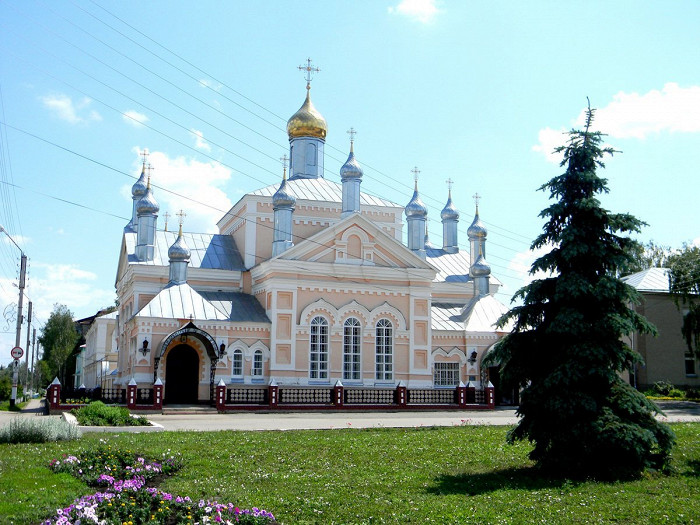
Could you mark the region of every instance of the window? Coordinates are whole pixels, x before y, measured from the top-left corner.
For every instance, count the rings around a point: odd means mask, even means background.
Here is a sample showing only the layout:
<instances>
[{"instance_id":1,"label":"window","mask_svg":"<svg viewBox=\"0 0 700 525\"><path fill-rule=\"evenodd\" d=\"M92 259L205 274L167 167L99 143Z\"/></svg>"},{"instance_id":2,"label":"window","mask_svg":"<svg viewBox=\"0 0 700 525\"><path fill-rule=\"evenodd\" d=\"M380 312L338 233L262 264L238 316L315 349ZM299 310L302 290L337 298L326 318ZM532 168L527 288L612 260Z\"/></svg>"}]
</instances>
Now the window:
<instances>
[{"instance_id":1,"label":"window","mask_svg":"<svg viewBox=\"0 0 700 525\"><path fill-rule=\"evenodd\" d=\"M261 377L263 374L263 355L261 350L256 350L253 357L252 376L257 377Z\"/></svg>"},{"instance_id":2,"label":"window","mask_svg":"<svg viewBox=\"0 0 700 525\"><path fill-rule=\"evenodd\" d=\"M348 318L344 323L343 346L343 380L361 380L361 357L360 350L361 346L360 339L360 322L354 318Z\"/></svg>"},{"instance_id":3,"label":"window","mask_svg":"<svg viewBox=\"0 0 700 525\"><path fill-rule=\"evenodd\" d=\"M312 318L310 330L310 375L310 379L328 379L328 347L329 341L328 337L329 333L327 320L320 316Z\"/></svg>"},{"instance_id":4,"label":"window","mask_svg":"<svg viewBox=\"0 0 700 525\"><path fill-rule=\"evenodd\" d=\"M434 363L434 386L457 386L459 383L460 367L460 363L455 363L450 362L446 363Z\"/></svg>"},{"instance_id":5,"label":"window","mask_svg":"<svg viewBox=\"0 0 700 525\"><path fill-rule=\"evenodd\" d=\"M375 349L376 354L375 379L379 381L389 381L393 380L393 327L391 322L386 319L381 319L376 326Z\"/></svg>"},{"instance_id":6,"label":"window","mask_svg":"<svg viewBox=\"0 0 700 525\"><path fill-rule=\"evenodd\" d=\"M686 376L697 376L696 365L696 359L692 353L685 353L685 370Z\"/></svg>"},{"instance_id":7,"label":"window","mask_svg":"<svg viewBox=\"0 0 700 525\"><path fill-rule=\"evenodd\" d=\"M243 355L242 350L238 349L234 351L232 359L232 376L241 378L243 375Z\"/></svg>"}]
</instances>

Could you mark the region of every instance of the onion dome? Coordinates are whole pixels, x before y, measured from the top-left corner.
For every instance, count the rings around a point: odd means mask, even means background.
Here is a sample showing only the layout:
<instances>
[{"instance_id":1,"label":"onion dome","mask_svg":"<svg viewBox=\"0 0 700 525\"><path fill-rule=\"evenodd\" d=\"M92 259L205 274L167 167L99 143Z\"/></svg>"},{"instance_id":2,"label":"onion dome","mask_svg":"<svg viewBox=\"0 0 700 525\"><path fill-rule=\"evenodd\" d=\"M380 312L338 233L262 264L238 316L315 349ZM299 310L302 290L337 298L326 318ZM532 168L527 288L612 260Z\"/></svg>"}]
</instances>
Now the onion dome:
<instances>
[{"instance_id":1,"label":"onion dome","mask_svg":"<svg viewBox=\"0 0 700 525\"><path fill-rule=\"evenodd\" d=\"M156 214L159 210L159 206L157 202L153 196L153 194L150 188L150 178L147 184L146 191L143 197L137 201L136 210L138 215L147 214Z\"/></svg>"},{"instance_id":2,"label":"onion dome","mask_svg":"<svg viewBox=\"0 0 700 525\"><path fill-rule=\"evenodd\" d=\"M307 86L307 93L305 101L298 111L288 120L287 127L288 136L290 140L299 137L313 137L325 140L327 132L327 124L325 119L316 109L311 101L309 88Z\"/></svg>"},{"instance_id":3,"label":"onion dome","mask_svg":"<svg viewBox=\"0 0 700 525\"><path fill-rule=\"evenodd\" d=\"M488 277L491 273L491 268L484 258L483 254L480 254L470 269L471 276L476 277Z\"/></svg>"},{"instance_id":4,"label":"onion dome","mask_svg":"<svg viewBox=\"0 0 700 525\"><path fill-rule=\"evenodd\" d=\"M147 180L145 171L146 167L144 162L141 174L137 181L136 181L132 187L132 198L139 198L145 195L147 188Z\"/></svg>"},{"instance_id":5,"label":"onion dome","mask_svg":"<svg viewBox=\"0 0 700 525\"><path fill-rule=\"evenodd\" d=\"M183 239L182 234L182 226L180 226L179 234L176 240L170 247L168 251L168 256L170 261L188 261L190 258L190 251Z\"/></svg>"},{"instance_id":6,"label":"onion dome","mask_svg":"<svg viewBox=\"0 0 700 525\"><path fill-rule=\"evenodd\" d=\"M441 218L443 221L448 220L458 220L460 215L458 211L454 205L451 196L451 192L450 192L447 203L441 212Z\"/></svg>"},{"instance_id":7,"label":"onion dome","mask_svg":"<svg viewBox=\"0 0 700 525\"><path fill-rule=\"evenodd\" d=\"M416 181L414 193L410 201L405 208L405 213L406 217L426 217L428 212L427 208L422 201L419 196L418 192L417 181Z\"/></svg>"},{"instance_id":8,"label":"onion dome","mask_svg":"<svg viewBox=\"0 0 700 525\"><path fill-rule=\"evenodd\" d=\"M295 206L296 202L295 196L290 193L287 185L286 172L286 167L285 170L282 183L272 197L273 209L285 208L286 207L290 208Z\"/></svg>"},{"instance_id":9,"label":"onion dome","mask_svg":"<svg viewBox=\"0 0 700 525\"><path fill-rule=\"evenodd\" d=\"M474 219L467 232L469 238L478 238L487 236L487 230L486 228L480 219L478 210L478 206L476 212Z\"/></svg>"},{"instance_id":10,"label":"onion dome","mask_svg":"<svg viewBox=\"0 0 700 525\"><path fill-rule=\"evenodd\" d=\"M351 146L349 156L347 160L341 168L340 170L341 180L352 179L358 179L363 177L363 171L356 159L354 153L352 144L351 142Z\"/></svg>"}]
</instances>

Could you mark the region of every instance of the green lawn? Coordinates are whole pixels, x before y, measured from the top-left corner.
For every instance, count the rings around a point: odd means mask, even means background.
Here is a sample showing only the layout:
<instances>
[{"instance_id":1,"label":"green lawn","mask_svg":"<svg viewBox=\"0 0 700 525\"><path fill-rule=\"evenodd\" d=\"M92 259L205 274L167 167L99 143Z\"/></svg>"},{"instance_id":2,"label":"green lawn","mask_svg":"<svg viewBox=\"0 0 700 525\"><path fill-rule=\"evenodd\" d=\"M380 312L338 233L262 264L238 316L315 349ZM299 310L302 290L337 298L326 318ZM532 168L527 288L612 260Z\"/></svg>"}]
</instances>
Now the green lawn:
<instances>
[{"instance_id":1,"label":"green lawn","mask_svg":"<svg viewBox=\"0 0 700 525\"><path fill-rule=\"evenodd\" d=\"M527 444L505 445L506 427L484 427L262 432L177 432L134 434L88 434L79 441L40 445L0 445L0 523L34 524L89 490L72 476L52 474L46 466L51 459L106 439L113 445L155 456L167 450L183 453L184 468L161 485L161 489L195 498L213 498L243 507L260 507L273 512L281 523L517 523L700 523L700 424L673 424L678 440L673 456L673 475L647 474L643 479L629 482L603 483L538 479L531 470Z\"/></svg>"}]
</instances>

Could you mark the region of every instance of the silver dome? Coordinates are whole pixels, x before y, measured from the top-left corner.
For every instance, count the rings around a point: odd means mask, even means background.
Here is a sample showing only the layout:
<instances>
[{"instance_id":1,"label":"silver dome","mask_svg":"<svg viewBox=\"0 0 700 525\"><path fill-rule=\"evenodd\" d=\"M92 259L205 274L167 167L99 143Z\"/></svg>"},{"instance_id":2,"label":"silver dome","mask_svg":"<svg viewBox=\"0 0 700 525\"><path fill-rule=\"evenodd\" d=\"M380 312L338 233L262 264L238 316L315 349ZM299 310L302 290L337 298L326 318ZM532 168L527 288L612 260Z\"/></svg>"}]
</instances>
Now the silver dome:
<instances>
[{"instance_id":1,"label":"silver dome","mask_svg":"<svg viewBox=\"0 0 700 525\"><path fill-rule=\"evenodd\" d=\"M483 254L480 254L470 269L470 275L473 277L488 277L491 273L491 268L484 258Z\"/></svg>"},{"instance_id":2,"label":"silver dome","mask_svg":"<svg viewBox=\"0 0 700 525\"><path fill-rule=\"evenodd\" d=\"M157 213L159 210L159 206L157 202L153 196L152 192L149 187L146 191L145 195L137 202L136 209L138 215L153 213Z\"/></svg>"},{"instance_id":3,"label":"silver dome","mask_svg":"<svg viewBox=\"0 0 700 525\"><path fill-rule=\"evenodd\" d=\"M343 180L357 178L361 178L363 175L363 171L356 159L351 147L351 150L349 156L347 160L341 168L340 171L341 179Z\"/></svg>"},{"instance_id":4,"label":"silver dome","mask_svg":"<svg viewBox=\"0 0 700 525\"><path fill-rule=\"evenodd\" d=\"M458 220L460 216L458 211L454 205L450 195L447 202L445 206L441 212L441 218L443 221L448 220Z\"/></svg>"},{"instance_id":5,"label":"silver dome","mask_svg":"<svg viewBox=\"0 0 700 525\"><path fill-rule=\"evenodd\" d=\"M419 197L418 190L416 189L410 201L405 208L405 213L406 217L426 217L428 212L427 208Z\"/></svg>"},{"instance_id":6,"label":"silver dome","mask_svg":"<svg viewBox=\"0 0 700 525\"><path fill-rule=\"evenodd\" d=\"M295 206L296 202L296 198L289 191L286 178L284 178L279 188L274 194L272 198L273 208L275 209L287 207L291 207Z\"/></svg>"},{"instance_id":7,"label":"silver dome","mask_svg":"<svg viewBox=\"0 0 700 525\"><path fill-rule=\"evenodd\" d=\"M174 243L170 247L168 251L168 256L170 261L186 261L190 259L190 251L183 239L181 229L178 237Z\"/></svg>"},{"instance_id":8,"label":"silver dome","mask_svg":"<svg viewBox=\"0 0 700 525\"><path fill-rule=\"evenodd\" d=\"M137 180L132 187L132 197L136 197L140 198L140 197L144 196L147 190L147 180L145 172L145 165L144 165L140 176Z\"/></svg>"},{"instance_id":9,"label":"silver dome","mask_svg":"<svg viewBox=\"0 0 700 525\"><path fill-rule=\"evenodd\" d=\"M487 230L486 228L480 219L479 214L477 209L474 219L467 232L469 238L487 237Z\"/></svg>"}]
</instances>

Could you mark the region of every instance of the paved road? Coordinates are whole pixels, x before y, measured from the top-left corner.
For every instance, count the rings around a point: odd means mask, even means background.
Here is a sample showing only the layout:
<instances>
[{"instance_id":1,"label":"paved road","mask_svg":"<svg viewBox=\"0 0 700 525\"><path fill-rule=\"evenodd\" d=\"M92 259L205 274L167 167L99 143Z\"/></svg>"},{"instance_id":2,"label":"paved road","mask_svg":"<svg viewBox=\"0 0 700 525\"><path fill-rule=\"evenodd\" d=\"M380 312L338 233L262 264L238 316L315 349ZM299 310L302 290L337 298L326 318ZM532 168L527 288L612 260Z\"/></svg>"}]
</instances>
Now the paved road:
<instances>
[{"instance_id":1,"label":"paved road","mask_svg":"<svg viewBox=\"0 0 700 525\"><path fill-rule=\"evenodd\" d=\"M289 413L269 412L251 412L219 414L215 413L197 414L154 414L147 417L166 430L214 431L221 430L270 430L317 429L402 427L480 425L514 425L517 421L514 408L499 408L493 411L421 411L365 412L293 412ZM692 421L700 423L700 404L687 402L659 402L660 407L666 414L658 418L670 422ZM15 417L36 417L44 412L38 400L32 400L27 408L20 413L0 412L0 427Z\"/></svg>"}]
</instances>

